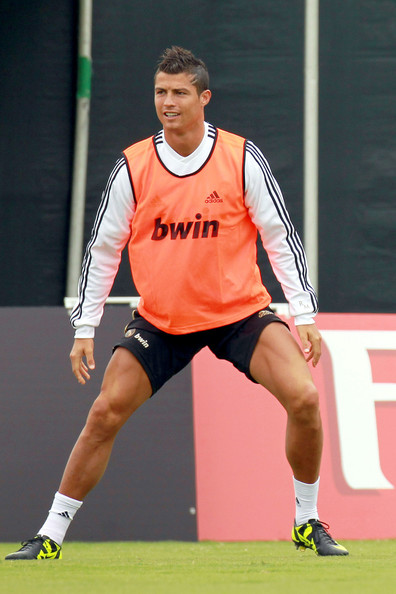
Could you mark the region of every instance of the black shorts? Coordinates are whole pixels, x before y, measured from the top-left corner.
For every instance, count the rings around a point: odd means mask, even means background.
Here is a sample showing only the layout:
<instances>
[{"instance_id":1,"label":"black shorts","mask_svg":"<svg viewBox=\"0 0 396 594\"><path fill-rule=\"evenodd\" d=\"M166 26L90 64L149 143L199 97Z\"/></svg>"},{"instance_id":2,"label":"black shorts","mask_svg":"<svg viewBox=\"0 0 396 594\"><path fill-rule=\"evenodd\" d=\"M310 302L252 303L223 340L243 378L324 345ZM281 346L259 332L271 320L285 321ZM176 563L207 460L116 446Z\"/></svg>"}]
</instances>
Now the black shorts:
<instances>
[{"instance_id":1,"label":"black shorts","mask_svg":"<svg viewBox=\"0 0 396 594\"><path fill-rule=\"evenodd\" d=\"M227 360L252 381L256 383L249 371L251 357L262 330L270 323L279 322L288 327L269 307L255 313L248 317L234 323L217 328L187 334L173 335L160 330L142 317L135 309L132 313L132 319L125 329L123 339L115 345L113 351L120 347L128 349L138 360L145 370L151 383L153 394L159 390L165 382L185 367L200 350L206 346L214 353L217 358Z\"/></svg>"}]
</instances>

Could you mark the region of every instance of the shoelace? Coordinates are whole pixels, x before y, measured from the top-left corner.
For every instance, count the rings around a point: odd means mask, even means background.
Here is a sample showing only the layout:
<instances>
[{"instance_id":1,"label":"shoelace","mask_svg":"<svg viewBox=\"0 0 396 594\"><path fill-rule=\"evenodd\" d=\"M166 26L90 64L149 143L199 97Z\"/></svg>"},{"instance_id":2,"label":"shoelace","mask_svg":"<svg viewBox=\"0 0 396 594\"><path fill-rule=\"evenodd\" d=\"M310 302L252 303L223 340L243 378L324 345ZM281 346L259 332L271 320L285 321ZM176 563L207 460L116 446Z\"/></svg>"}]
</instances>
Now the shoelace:
<instances>
[{"instance_id":1,"label":"shoelace","mask_svg":"<svg viewBox=\"0 0 396 594\"><path fill-rule=\"evenodd\" d=\"M21 542L22 547L21 550L22 550L26 549L28 545L38 540L44 541L42 537L35 537Z\"/></svg>"},{"instance_id":2,"label":"shoelace","mask_svg":"<svg viewBox=\"0 0 396 594\"><path fill-rule=\"evenodd\" d=\"M328 531L330 527L330 525L320 520L316 521L318 527L323 535L325 539L333 544L335 543L334 539L333 539Z\"/></svg>"}]
</instances>

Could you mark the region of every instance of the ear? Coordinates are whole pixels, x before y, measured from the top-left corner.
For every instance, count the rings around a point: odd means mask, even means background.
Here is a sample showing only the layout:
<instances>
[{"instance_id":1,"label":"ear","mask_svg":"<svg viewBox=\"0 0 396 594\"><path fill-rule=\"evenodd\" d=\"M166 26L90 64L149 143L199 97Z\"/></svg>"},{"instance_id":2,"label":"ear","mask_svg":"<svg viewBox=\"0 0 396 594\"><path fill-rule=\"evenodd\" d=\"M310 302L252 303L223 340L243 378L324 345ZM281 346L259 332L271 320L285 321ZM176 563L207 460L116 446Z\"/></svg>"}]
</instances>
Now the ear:
<instances>
[{"instance_id":1,"label":"ear","mask_svg":"<svg viewBox=\"0 0 396 594\"><path fill-rule=\"evenodd\" d=\"M209 102L211 98L212 94L210 90L208 89L202 92L200 96L200 99L202 107L205 107Z\"/></svg>"}]
</instances>

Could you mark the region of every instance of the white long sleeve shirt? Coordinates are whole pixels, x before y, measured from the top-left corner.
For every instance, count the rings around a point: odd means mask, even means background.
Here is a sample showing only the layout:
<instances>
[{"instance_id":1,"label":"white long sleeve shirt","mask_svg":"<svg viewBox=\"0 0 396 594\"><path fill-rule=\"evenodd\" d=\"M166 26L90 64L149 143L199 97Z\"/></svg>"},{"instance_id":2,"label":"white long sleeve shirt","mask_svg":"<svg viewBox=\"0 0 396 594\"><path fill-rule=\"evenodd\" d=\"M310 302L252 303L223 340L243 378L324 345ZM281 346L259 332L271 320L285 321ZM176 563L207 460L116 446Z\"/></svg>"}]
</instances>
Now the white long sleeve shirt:
<instances>
[{"instance_id":1,"label":"white long sleeve shirt","mask_svg":"<svg viewBox=\"0 0 396 594\"><path fill-rule=\"evenodd\" d=\"M296 325L313 323L314 316L317 311L317 299L308 276L306 257L300 240L290 220L281 191L263 154L252 142L248 141L246 145L245 170L245 204L252 220L257 228L275 274L281 285ZM119 267L122 252L129 239L136 205L125 159L121 157L117 162L106 185L86 250L79 284L78 301L71 314L71 322L75 330L75 338L91 338L100 322L105 302L110 292ZM178 176L194 174L205 163L212 149L217 130L212 125L205 122L205 132L202 142L192 154L184 158L174 151L166 141L162 130L156 137L156 145L159 157L167 169Z\"/></svg>"}]
</instances>

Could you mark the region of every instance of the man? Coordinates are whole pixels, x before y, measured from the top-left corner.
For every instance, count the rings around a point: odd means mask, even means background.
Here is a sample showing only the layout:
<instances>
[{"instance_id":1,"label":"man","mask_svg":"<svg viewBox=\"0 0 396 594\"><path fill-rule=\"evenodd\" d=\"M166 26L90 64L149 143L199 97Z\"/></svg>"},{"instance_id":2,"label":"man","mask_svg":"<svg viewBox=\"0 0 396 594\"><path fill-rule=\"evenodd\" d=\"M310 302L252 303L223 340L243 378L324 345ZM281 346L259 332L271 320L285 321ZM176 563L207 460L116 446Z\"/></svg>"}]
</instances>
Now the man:
<instances>
[{"instance_id":1,"label":"man","mask_svg":"<svg viewBox=\"0 0 396 594\"><path fill-rule=\"evenodd\" d=\"M297 548L310 548L320 555L348 555L347 550L332 539L318 516L317 501L322 443L322 430L317 393L306 362L317 365L321 352L321 338L313 320L317 308L316 297L309 281L303 248L287 213L281 192L263 155L253 143L204 122L204 109L211 99L208 74L205 64L184 48L174 47L165 51L155 74L155 109L163 128L159 133L126 149L112 172L102 198L86 253L79 285L79 300L70 317L76 332L70 360L78 382L85 384L94 368L94 329L98 326L119 265L122 250L129 240L129 255L135 284L142 299L106 369L100 394L92 406L82 432L73 449L48 516L36 537L24 543L21 549L6 559L61 558L61 548L68 526L88 492L98 483L106 468L117 432L133 413L173 375L182 369L202 347L207 346L220 358L229 360L250 379L266 387L287 411L286 454L294 475L296 510L292 538ZM268 307L272 299L263 285L256 261L257 229L288 300L304 351L302 352L287 327Z\"/></svg>"}]
</instances>

